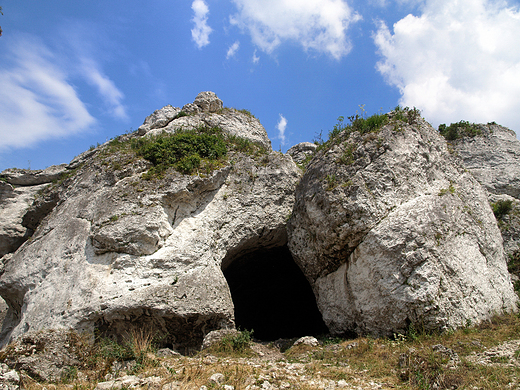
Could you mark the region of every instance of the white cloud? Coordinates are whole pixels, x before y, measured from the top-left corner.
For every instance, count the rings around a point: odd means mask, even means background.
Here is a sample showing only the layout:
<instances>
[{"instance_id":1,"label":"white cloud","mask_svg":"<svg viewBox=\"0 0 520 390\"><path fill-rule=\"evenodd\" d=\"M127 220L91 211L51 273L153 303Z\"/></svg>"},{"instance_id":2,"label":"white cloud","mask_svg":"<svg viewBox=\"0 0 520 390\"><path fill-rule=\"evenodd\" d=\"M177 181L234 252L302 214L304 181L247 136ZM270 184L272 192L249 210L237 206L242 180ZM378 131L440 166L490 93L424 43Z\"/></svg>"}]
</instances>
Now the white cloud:
<instances>
[{"instance_id":1,"label":"white cloud","mask_svg":"<svg viewBox=\"0 0 520 390\"><path fill-rule=\"evenodd\" d=\"M229 48L227 52L226 57L228 59L234 56L238 50L240 45L239 41L235 41Z\"/></svg>"},{"instance_id":2,"label":"white cloud","mask_svg":"<svg viewBox=\"0 0 520 390\"><path fill-rule=\"evenodd\" d=\"M287 124L287 119L281 114L279 114L280 119L279 120L277 124L278 135L278 139L280 139L282 145L285 145L286 141L285 136L285 132Z\"/></svg>"},{"instance_id":3,"label":"white cloud","mask_svg":"<svg viewBox=\"0 0 520 390\"><path fill-rule=\"evenodd\" d=\"M90 58L82 58L82 75L86 78L88 82L96 88L107 106L110 108L110 114L115 117L121 119L128 119L128 116L125 107L122 103L124 96L123 94L115 85L99 68L98 64Z\"/></svg>"},{"instance_id":4,"label":"white cloud","mask_svg":"<svg viewBox=\"0 0 520 390\"><path fill-rule=\"evenodd\" d=\"M0 148L30 146L41 140L78 133L92 126L95 121L69 81L67 72L58 65L55 56L42 44L34 37L26 37L11 44L12 64L0 68L0 135Z\"/></svg>"},{"instance_id":5,"label":"white cloud","mask_svg":"<svg viewBox=\"0 0 520 390\"><path fill-rule=\"evenodd\" d=\"M194 12L194 16L192 20L196 26L191 30L192 37L199 49L209 44L209 35L212 31L212 30L207 23L207 17L209 10L204 0L194 0L192 4L192 8Z\"/></svg>"},{"instance_id":6,"label":"white cloud","mask_svg":"<svg viewBox=\"0 0 520 390\"><path fill-rule=\"evenodd\" d=\"M435 125L463 120L478 122L496 121L520 132L520 44L520 13L517 9L509 8L505 2L489 0L426 0L420 16L409 15L393 25L393 32L382 22L373 37L383 59L377 65L378 70L383 74L388 83L399 88L402 96L400 101L401 105L416 106L423 110L423 115Z\"/></svg>"},{"instance_id":7,"label":"white cloud","mask_svg":"<svg viewBox=\"0 0 520 390\"><path fill-rule=\"evenodd\" d=\"M351 45L346 33L350 25L362 18L353 11L344 0L233 0L238 9L238 13L230 18L231 24L236 25L250 33L254 44L267 53L272 53L275 48L285 41L291 41L299 43L306 50L310 49L319 52L326 53L334 58L338 59L350 52Z\"/></svg>"},{"instance_id":8,"label":"white cloud","mask_svg":"<svg viewBox=\"0 0 520 390\"><path fill-rule=\"evenodd\" d=\"M260 59L257 55L257 50L255 50L253 54L252 61L255 65L256 64L258 63Z\"/></svg>"}]
</instances>

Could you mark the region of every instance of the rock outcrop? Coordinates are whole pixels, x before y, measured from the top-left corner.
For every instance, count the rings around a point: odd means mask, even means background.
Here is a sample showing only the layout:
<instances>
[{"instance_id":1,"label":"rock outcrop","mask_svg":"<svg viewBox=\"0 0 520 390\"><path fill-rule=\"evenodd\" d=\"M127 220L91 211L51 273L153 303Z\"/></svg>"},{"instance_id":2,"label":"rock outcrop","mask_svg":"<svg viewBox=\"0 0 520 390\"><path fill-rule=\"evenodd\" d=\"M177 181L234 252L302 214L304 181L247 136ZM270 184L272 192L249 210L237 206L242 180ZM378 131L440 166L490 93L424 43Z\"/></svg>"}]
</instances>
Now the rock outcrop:
<instances>
[{"instance_id":1,"label":"rock outcrop","mask_svg":"<svg viewBox=\"0 0 520 390\"><path fill-rule=\"evenodd\" d=\"M214 329L234 327L233 303L222 270L223 260L229 265L236 257L255 249L281 246L286 243L285 220L292 210L295 185L302 174L289 157L265 148L270 145L266 132L256 119L233 109L226 109L221 113L209 113L215 106L198 97L199 113L160 123L155 119L169 116L164 109L144 124L154 127L145 136L200 126L220 126L223 132L257 142L249 152L228 150L227 163L209 173L186 175L170 170L162 177L146 181L141 177L152 165L124 146L139 135L123 136L77 158L71 164L77 171L62 182L45 188L30 208L25 202L26 215L53 200L53 206L45 219L38 221L31 239L5 260L4 271L0 279L0 293L10 307L1 333L3 344L31 330L69 328L121 335L135 326L157 329L165 344L182 350L200 346L204 335Z\"/></svg>"},{"instance_id":2,"label":"rock outcrop","mask_svg":"<svg viewBox=\"0 0 520 390\"><path fill-rule=\"evenodd\" d=\"M520 199L520 143L516 137L515 132L505 127L492 123L475 125L479 134L472 137L463 137L450 141L451 146L456 155L461 158L465 166L485 188L490 193L499 195L504 194Z\"/></svg>"},{"instance_id":3,"label":"rock outcrop","mask_svg":"<svg viewBox=\"0 0 520 390\"><path fill-rule=\"evenodd\" d=\"M0 183L0 294L9 306L0 337L0 344L5 344L44 329L78 330L122 338L136 327L152 332L167 347L183 352L200 347L206 334L235 327L234 291L248 291L258 299L279 290L266 291L276 278L265 277L264 263L294 275L293 256L305 277L299 275L312 299L311 285L326 326L334 334L353 332L390 335L412 326L428 329L445 329L483 320L498 312L515 310L517 301L506 266L502 240L484 189L448 150L446 142L423 120L393 116L382 129L364 134L344 132L317 150L315 144L300 144L285 155L273 151L265 129L251 113L224 107L222 101L212 92L201 92L193 102L180 107L166 106L147 117L137 132L121 136L79 156L69 164L38 171L4 171ZM225 153L214 158L195 156L202 165L158 169L158 162L135 149L151 139L158 154L171 134L193 139L203 131L223 138ZM298 303L305 318L318 313L315 329L324 329L323 321L315 307L312 311L303 299ZM259 314L248 308L248 319L271 322L269 307ZM294 162L304 164L313 156L304 173ZM211 138L208 148L221 141ZM248 279L259 275L253 284Z\"/></svg>"},{"instance_id":4,"label":"rock outcrop","mask_svg":"<svg viewBox=\"0 0 520 390\"><path fill-rule=\"evenodd\" d=\"M287 152L288 156L289 154L297 164L301 164L305 162L310 160L315 153L317 148L316 144L308 142L302 142L290 148Z\"/></svg>"},{"instance_id":5,"label":"rock outcrop","mask_svg":"<svg viewBox=\"0 0 520 390\"><path fill-rule=\"evenodd\" d=\"M503 236L505 253L510 256L520 249L520 143L514 131L494 123L474 124L474 136L465 136L449 141L449 146L453 153L461 159L464 165L484 187L488 192L488 197L491 205L509 204L508 210L499 213L498 223Z\"/></svg>"},{"instance_id":6,"label":"rock outcrop","mask_svg":"<svg viewBox=\"0 0 520 390\"><path fill-rule=\"evenodd\" d=\"M309 165L296 190L296 203L288 225L289 249L313 286L321 314L332 333L356 332L383 335L406 331L410 325L426 329L443 329L478 322L504 310L515 310L517 301L506 266L500 233L488 202L486 193L475 179L448 152L444 139L422 118L412 125L393 119L379 131L365 134L354 132L347 136L339 136L316 155Z\"/></svg>"},{"instance_id":7,"label":"rock outcrop","mask_svg":"<svg viewBox=\"0 0 520 390\"><path fill-rule=\"evenodd\" d=\"M56 166L52 166L44 170L7 169L0 173L0 258L5 255L13 252L32 235L34 229L34 225L40 222L36 220L43 218L44 211L40 209L34 209L32 214L26 216L28 208L32 206L35 198L49 183L56 182L67 175L68 170L66 164Z\"/></svg>"}]
</instances>

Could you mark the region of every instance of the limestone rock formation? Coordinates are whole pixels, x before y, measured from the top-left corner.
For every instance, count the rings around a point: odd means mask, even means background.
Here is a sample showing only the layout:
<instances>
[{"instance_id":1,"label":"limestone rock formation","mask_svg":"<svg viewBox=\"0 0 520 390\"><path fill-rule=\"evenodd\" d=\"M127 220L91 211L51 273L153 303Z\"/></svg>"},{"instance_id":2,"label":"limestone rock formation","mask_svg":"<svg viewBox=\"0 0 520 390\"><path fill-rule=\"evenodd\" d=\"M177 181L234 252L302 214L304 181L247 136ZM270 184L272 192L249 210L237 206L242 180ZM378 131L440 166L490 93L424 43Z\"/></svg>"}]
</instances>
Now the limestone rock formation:
<instances>
[{"instance_id":1,"label":"limestone rock formation","mask_svg":"<svg viewBox=\"0 0 520 390\"><path fill-rule=\"evenodd\" d=\"M502 239L484 189L450 152L444 140L424 120L390 116L392 121L377 132L342 134L318 150L310 142L298 145L285 155L273 151L265 129L249 111L226 108L213 92L203 92L181 108L166 106L149 116L136 133L124 135L79 155L70 163L40 171L7 170L0 175L0 294L8 306L0 337L0 346L26 335L29 344L40 329L73 329L122 338L136 327L153 333L169 348L184 352L197 348L211 331L233 329L243 307L242 316L258 323L272 323L271 316L291 312L281 305L274 310L267 306L248 308L248 299L235 300L235 291L246 291L258 301L267 296L274 302L285 290L269 289L273 281L302 289L285 294L301 301L292 305L312 326L339 334L349 332L388 334L406 331L410 324L428 329L442 329L480 321L498 312L515 309L517 300L506 267ZM149 141L160 141L154 152L160 153L170 134L195 138L203 130L223 138L211 138L211 147L222 141L227 152L214 159L195 156L202 165L170 166L159 171L158 162L135 149ZM321 314L301 297L313 297L313 291ZM294 162L306 163L314 155L304 173ZM302 328L300 337L313 334ZM19 364L33 365L31 358Z\"/></svg>"},{"instance_id":2,"label":"limestone rock formation","mask_svg":"<svg viewBox=\"0 0 520 390\"><path fill-rule=\"evenodd\" d=\"M302 142L290 148L287 152L288 156L289 154L297 164L300 164L307 160L310 160L316 151L317 145L313 143L307 142Z\"/></svg>"},{"instance_id":3,"label":"limestone rock formation","mask_svg":"<svg viewBox=\"0 0 520 390\"><path fill-rule=\"evenodd\" d=\"M33 203L36 196L51 182L56 181L67 175L67 169L65 164L57 166L52 166L44 170L7 169L0 173L0 258L5 255L15 251L25 241L32 235L34 229L31 223L27 220L26 213L28 209ZM41 213L33 214L32 219L42 218Z\"/></svg>"},{"instance_id":4,"label":"limestone rock formation","mask_svg":"<svg viewBox=\"0 0 520 390\"><path fill-rule=\"evenodd\" d=\"M3 272L0 278L0 293L9 307L2 331L2 345L27 332L43 329L74 329L121 335L135 326L156 330L164 336L163 342L182 351L200 345L204 335L215 329L233 327L233 305L228 286L222 272L222 262L231 263L236 257L260 247L265 248L281 246L286 243L285 222L294 204L294 188L302 173L289 157L272 151L265 130L255 118L232 109L224 109L222 114L203 111L219 109L211 94L197 96L195 103L200 105L201 113L169 120L175 110L167 108L153 114L144 124L150 127L144 138L155 132L174 132L176 128L220 126L223 132L257 142L246 151L229 150L226 162L211 171L188 175L170 169L164 175L146 181L142 176L151 166L150 162L136 155L128 145L138 134L122 136L76 158L66 169L75 168L72 175L55 184L46 186L31 204L29 195L15 201L23 204L16 215L34 230L32 237L13 253L3 257ZM17 190L2 182L6 192Z\"/></svg>"},{"instance_id":5,"label":"limestone rock formation","mask_svg":"<svg viewBox=\"0 0 520 390\"><path fill-rule=\"evenodd\" d=\"M356 332L383 335L406 331L410 325L426 329L443 329L459 326L469 321L475 323L490 317L497 312L516 309L517 298L513 291L505 260L501 237L493 214L489 206L486 193L475 179L448 152L444 139L425 120L408 118L409 122L393 119L379 131L365 134L354 132L347 136L339 136L326 148L318 152L308 166L296 190L296 203L288 226L289 248L313 287L321 314L332 333Z\"/></svg>"},{"instance_id":6,"label":"limestone rock formation","mask_svg":"<svg viewBox=\"0 0 520 390\"><path fill-rule=\"evenodd\" d=\"M138 129L140 135L151 133L148 135L156 135L162 132L173 132L177 129L195 129L201 126L216 127L220 127L229 134L238 137L250 140L266 148L271 149L271 143L264 128L258 120L248 112L244 111L240 111L232 108L223 107L223 102L212 92L200 92L193 103L189 103L181 108L175 108L171 106L166 106L150 115Z\"/></svg>"},{"instance_id":7,"label":"limestone rock formation","mask_svg":"<svg viewBox=\"0 0 520 390\"><path fill-rule=\"evenodd\" d=\"M489 201L495 205L506 202L511 206L508 212L500 213L498 221L504 242L504 248L507 255L511 256L520 249L520 142L513 131L509 129L494 123L475 124L474 136L465 136L449 141L449 145L455 155L461 159L464 165L484 187L488 192Z\"/></svg>"},{"instance_id":8,"label":"limestone rock formation","mask_svg":"<svg viewBox=\"0 0 520 390\"><path fill-rule=\"evenodd\" d=\"M492 123L487 124L477 124L477 129L480 134L472 137L464 137L451 141L449 141L456 155L461 158L465 166L485 188L489 192L495 194L505 194L520 199L520 143L516 137L515 132L505 127Z\"/></svg>"}]
</instances>

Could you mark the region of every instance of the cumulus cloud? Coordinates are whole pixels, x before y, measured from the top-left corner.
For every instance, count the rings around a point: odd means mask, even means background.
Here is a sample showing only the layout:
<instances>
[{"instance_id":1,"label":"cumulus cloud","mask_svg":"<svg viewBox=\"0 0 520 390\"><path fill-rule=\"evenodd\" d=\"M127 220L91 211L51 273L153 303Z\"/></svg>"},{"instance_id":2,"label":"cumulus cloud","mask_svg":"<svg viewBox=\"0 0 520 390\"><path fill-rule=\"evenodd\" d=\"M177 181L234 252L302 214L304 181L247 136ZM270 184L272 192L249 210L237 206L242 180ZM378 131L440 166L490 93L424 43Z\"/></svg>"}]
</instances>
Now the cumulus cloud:
<instances>
[{"instance_id":1,"label":"cumulus cloud","mask_svg":"<svg viewBox=\"0 0 520 390\"><path fill-rule=\"evenodd\" d=\"M489 0L426 0L419 16L409 15L394 24L392 32L382 21L373 37L382 59L376 66L388 83L397 87L401 93L401 104L421 108L425 117L435 125L463 120L478 122L496 121L520 132L520 46L517 41L520 36L520 11L507 6L505 2Z\"/></svg>"},{"instance_id":2,"label":"cumulus cloud","mask_svg":"<svg viewBox=\"0 0 520 390\"><path fill-rule=\"evenodd\" d=\"M277 124L278 135L278 139L280 139L282 145L285 145L286 141L285 136L285 132L287 124L287 119L281 114L279 114L279 120Z\"/></svg>"},{"instance_id":3,"label":"cumulus cloud","mask_svg":"<svg viewBox=\"0 0 520 390\"><path fill-rule=\"evenodd\" d=\"M55 56L42 44L35 44L39 41L34 37L20 39L10 46L12 64L3 64L0 70L0 135L1 140L0 148L30 146L41 140L78 133L92 126L95 121L69 81L67 72L58 65Z\"/></svg>"},{"instance_id":4,"label":"cumulus cloud","mask_svg":"<svg viewBox=\"0 0 520 390\"><path fill-rule=\"evenodd\" d=\"M297 42L306 50L310 49L321 53L325 53L337 59L349 53L351 49L351 44L347 36L347 30L351 24L362 18L352 10L344 0L233 0L238 9L238 13L230 18L231 24L236 25L250 33L253 42L262 50L271 54L275 48L285 41Z\"/></svg>"},{"instance_id":5,"label":"cumulus cloud","mask_svg":"<svg viewBox=\"0 0 520 390\"><path fill-rule=\"evenodd\" d=\"M235 41L229 48L227 52L226 57L228 59L234 56L238 50L240 45L239 41Z\"/></svg>"},{"instance_id":6,"label":"cumulus cloud","mask_svg":"<svg viewBox=\"0 0 520 390\"><path fill-rule=\"evenodd\" d=\"M195 26L191 31L192 37L199 49L209 44L209 36L212 30L207 23L207 16L209 12L209 9L204 0L194 0L192 4L192 8L194 12L194 16L192 20Z\"/></svg>"}]
</instances>

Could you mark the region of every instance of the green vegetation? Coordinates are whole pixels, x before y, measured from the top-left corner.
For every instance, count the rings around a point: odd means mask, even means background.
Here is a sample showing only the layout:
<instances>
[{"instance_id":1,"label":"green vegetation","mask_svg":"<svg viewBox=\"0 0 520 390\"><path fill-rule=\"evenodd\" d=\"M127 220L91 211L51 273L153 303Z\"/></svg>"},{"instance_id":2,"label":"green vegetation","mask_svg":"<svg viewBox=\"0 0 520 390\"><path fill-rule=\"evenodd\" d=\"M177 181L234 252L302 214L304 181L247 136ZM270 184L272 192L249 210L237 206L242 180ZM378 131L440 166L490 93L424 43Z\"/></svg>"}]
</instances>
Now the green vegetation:
<instances>
[{"instance_id":1,"label":"green vegetation","mask_svg":"<svg viewBox=\"0 0 520 390\"><path fill-rule=\"evenodd\" d=\"M190 115L184 111L181 110L179 113L174 116L173 120L183 117L188 116Z\"/></svg>"},{"instance_id":2,"label":"green vegetation","mask_svg":"<svg viewBox=\"0 0 520 390\"><path fill-rule=\"evenodd\" d=\"M144 179L162 178L170 168L185 174L201 173L208 174L226 164L229 151L244 153L256 159L265 157L267 153L266 149L246 139L226 134L218 127L208 127L202 126L196 129L178 129L173 133L166 132L150 137L143 137L121 136L111 140L101 151L99 155L103 165L109 166L113 170L120 170L137 159L142 158L152 163L152 167L143 175Z\"/></svg>"},{"instance_id":3,"label":"green vegetation","mask_svg":"<svg viewBox=\"0 0 520 390\"><path fill-rule=\"evenodd\" d=\"M440 134L447 140L451 141L465 137L474 137L482 134L482 133L477 124L471 123L467 121L462 121L450 124L448 127L446 124L441 124L438 129Z\"/></svg>"},{"instance_id":4,"label":"green vegetation","mask_svg":"<svg viewBox=\"0 0 520 390\"><path fill-rule=\"evenodd\" d=\"M421 117L421 111L415 107L411 108L407 107L402 107L398 105L393 111L393 115L392 119L410 124L411 125L416 124Z\"/></svg>"},{"instance_id":5,"label":"green vegetation","mask_svg":"<svg viewBox=\"0 0 520 390\"><path fill-rule=\"evenodd\" d=\"M153 137L143 137L132 140L132 147L136 152L140 156L151 162L154 166L148 171L148 176L162 176L167 169L171 167L180 172L186 174L190 174L196 169L200 167L204 159L206 163L213 163L223 158L227 152L226 144L224 136L219 128L200 128L196 130L180 130L172 134L163 134Z\"/></svg>"},{"instance_id":6,"label":"green vegetation","mask_svg":"<svg viewBox=\"0 0 520 390\"><path fill-rule=\"evenodd\" d=\"M331 191L335 188L336 188L338 184L337 179L335 175L328 175L325 177L326 185L326 191Z\"/></svg>"},{"instance_id":7,"label":"green vegetation","mask_svg":"<svg viewBox=\"0 0 520 390\"><path fill-rule=\"evenodd\" d=\"M454 183L450 183L450 184L449 188L445 189L441 189L438 194L438 196L442 196L448 193L453 194L455 194L455 188L453 184Z\"/></svg>"},{"instance_id":8,"label":"green vegetation","mask_svg":"<svg viewBox=\"0 0 520 390\"><path fill-rule=\"evenodd\" d=\"M512 274L517 275L515 276L520 277L520 248L511 253L508 256L508 261L507 265L508 267L508 271ZM520 298L520 280L516 280L513 284L514 289L517 294Z\"/></svg>"},{"instance_id":9,"label":"green vegetation","mask_svg":"<svg viewBox=\"0 0 520 390\"><path fill-rule=\"evenodd\" d=\"M371 116L367 116L364 105L360 105L361 115L357 111L355 115L347 117L349 123L345 123L345 119L342 115L338 118L337 123L329 133L327 142L322 140L321 132L314 141L318 146L318 150L326 149L342 140L348 138L352 132L358 132L362 135L377 133L384 126L393 122L395 130L401 130L400 122L411 124L417 123L420 118L420 111L415 107L411 109L407 107L403 108L398 106L389 114L376 113ZM377 139L379 147L383 141L374 136L368 136L367 141L373 139ZM349 156L345 156L345 161L350 161Z\"/></svg>"},{"instance_id":10,"label":"green vegetation","mask_svg":"<svg viewBox=\"0 0 520 390\"><path fill-rule=\"evenodd\" d=\"M218 355L247 356L251 356L251 351L249 347L252 341L253 330L249 331L245 330L243 331L239 331L238 333L225 336L219 342L212 346L210 348L211 353Z\"/></svg>"},{"instance_id":11,"label":"green vegetation","mask_svg":"<svg viewBox=\"0 0 520 390\"><path fill-rule=\"evenodd\" d=\"M511 200L500 200L498 201L490 204L492 209L495 216L498 221L502 220L504 216L511 212L513 208L513 201Z\"/></svg>"}]
</instances>

